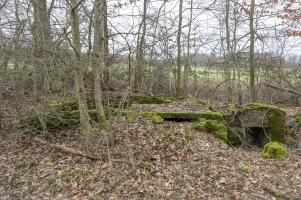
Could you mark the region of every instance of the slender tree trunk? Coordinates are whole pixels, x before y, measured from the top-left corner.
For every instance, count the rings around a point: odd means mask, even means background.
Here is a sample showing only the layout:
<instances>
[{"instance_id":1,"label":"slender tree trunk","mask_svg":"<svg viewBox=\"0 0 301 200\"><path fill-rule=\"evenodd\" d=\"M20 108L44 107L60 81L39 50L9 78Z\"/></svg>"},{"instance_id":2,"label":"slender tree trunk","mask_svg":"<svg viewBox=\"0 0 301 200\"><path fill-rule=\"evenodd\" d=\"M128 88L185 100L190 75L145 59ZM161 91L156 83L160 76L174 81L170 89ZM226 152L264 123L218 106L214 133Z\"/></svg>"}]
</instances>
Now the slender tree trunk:
<instances>
[{"instance_id":1,"label":"slender tree trunk","mask_svg":"<svg viewBox=\"0 0 301 200\"><path fill-rule=\"evenodd\" d=\"M183 0L180 0L179 7L179 18L178 25L177 42L177 57L176 61L177 65L176 78L176 96L178 99L181 95L181 43L182 25L182 14L183 4Z\"/></svg>"},{"instance_id":2,"label":"slender tree trunk","mask_svg":"<svg viewBox=\"0 0 301 200\"><path fill-rule=\"evenodd\" d=\"M145 42L146 26L146 14L147 10L148 0L144 0L143 7L142 26L142 31L140 39L138 43L136 57L137 63L135 71L135 72L134 91L137 92L141 90L142 85L144 61L144 46Z\"/></svg>"},{"instance_id":3,"label":"slender tree trunk","mask_svg":"<svg viewBox=\"0 0 301 200\"><path fill-rule=\"evenodd\" d=\"M249 26L250 30L250 49L249 56L250 74L250 85L251 101L254 102L255 102L257 98L256 94L255 83L255 57L254 59L255 54L254 50L255 40L254 19L255 7L255 0L251 0L250 15L250 22Z\"/></svg>"},{"instance_id":4,"label":"slender tree trunk","mask_svg":"<svg viewBox=\"0 0 301 200\"><path fill-rule=\"evenodd\" d=\"M186 97L188 93L188 83L189 77L190 61L189 63L190 55L190 39L192 26L193 14L193 0L191 0L190 3L190 13L189 28L187 36L187 52L185 62L184 70L183 85L183 93L184 93Z\"/></svg>"},{"instance_id":5,"label":"slender tree trunk","mask_svg":"<svg viewBox=\"0 0 301 200\"><path fill-rule=\"evenodd\" d=\"M78 4L77 0L70 0L70 4L71 8L70 8L72 35L72 44L74 52L75 55L74 60L75 65L77 68L75 72L75 83L76 93L78 101L80 114L80 120L81 130L83 135L87 139L89 139L92 134L92 131L91 126L89 121L90 117L88 113L88 108L85 94L84 83L84 67L83 69L80 63L81 63L81 54L80 33L79 28L78 7L77 3Z\"/></svg>"},{"instance_id":6,"label":"slender tree trunk","mask_svg":"<svg viewBox=\"0 0 301 200\"><path fill-rule=\"evenodd\" d=\"M226 94L228 103L232 103L232 85L230 81L231 79L231 58L233 57L233 53L231 49L230 34L230 24L229 20L230 8L230 0L226 0L226 16L225 20L226 28L226 41L227 49L225 58L226 62L225 64L226 70Z\"/></svg>"},{"instance_id":7,"label":"slender tree trunk","mask_svg":"<svg viewBox=\"0 0 301 200\"><path fill-rule=\"evenodd\" d=\"M148 81L147 90L147 94L152 94L152 91L154 79L154 72L151 71L151 67L154 60L155 45L156 41L156 37L153 37L151 48L150 55L150 62L148 74L149 74ZM162 9L163 9L165 5L167 0L164 0L164 1L160 7L157 14L155 25L154 31L154 35L158 34L157 33L157 30L159 25L159 21Z\"/></svg>"},{"instance_id":8,"label":"slender tree trunk","mask_svg":"<svg viewBox=\"0 0 301 200\"><path fill-rule=\"evenodd\" d=\"M93 64L94 76L95 96L95 100L98 118L98 122L103 128L107 128L107 122L104 111L103 105L101 81L101 75L107 66L106 57L107 48L106 35L106 30L105 24L106 18L105 14L106 14L105 8L106 10L106 0L97 0L95 1L94 18L94 33L93 56Z\"/></svg>"},{"instance_id":9,"label":"slender tree trunk","mask_svg":"<svg viewBox=\"0 0 301 200\"><path fill-rule=\"evenodd\" d=\"M104 83L107 89L108 87L109 89L109 82L110 78L109 65L110 65L109 60L109 38L108 33L107 16L107 0L103 0L103 8L104 26L104 35L105 33L104 40L104 57L105 61L104 76Z\"/></svg>"}]
</instances>

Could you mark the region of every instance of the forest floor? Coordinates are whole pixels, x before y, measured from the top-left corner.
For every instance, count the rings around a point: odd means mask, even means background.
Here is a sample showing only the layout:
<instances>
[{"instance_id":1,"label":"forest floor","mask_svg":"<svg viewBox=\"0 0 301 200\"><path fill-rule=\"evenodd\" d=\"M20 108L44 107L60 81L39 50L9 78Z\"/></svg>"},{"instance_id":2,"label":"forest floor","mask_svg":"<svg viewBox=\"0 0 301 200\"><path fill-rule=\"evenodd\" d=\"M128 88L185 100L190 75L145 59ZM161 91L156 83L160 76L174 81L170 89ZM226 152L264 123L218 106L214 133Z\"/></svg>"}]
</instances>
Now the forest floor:
<instances>
[{"instance_id":1,"label":"forest floor","mask_svg":"<svg viewBox=\"0 0 301 200\"><path fill-rule=\"evenodd\" d=\"M108 149L102 140L95 140L89 145L80 137L79 130L62 131L51 138L52 143L60 144L96 155L110 155L111 162L90 160L86 158L63 153L41 144L22 134L18 126L20 118L30 109L25 106L21 107L5 105L3 124L5 131L0 140L0 200L51 199L97 200L104 199L248 199L278 199L301 199L301 156L291 153L285 161L265 160L259 157L260 149L256 147L242 148L234 148L208 134L195 131L191 129L191 123L185 122L166 122L160 125L154 125L148 120L142 118L132 124L122 120L114 124L115 143L114 148ZM190 110L195 108L179 103L174 107ZM242 172L242 166L251 166L253 171L249 173ZM288 108L289 113L301 112L300 108ZM118 158L120 162L115 162ZM144 109L140 107L136 109Z\"/></svg>"}]
</instances>

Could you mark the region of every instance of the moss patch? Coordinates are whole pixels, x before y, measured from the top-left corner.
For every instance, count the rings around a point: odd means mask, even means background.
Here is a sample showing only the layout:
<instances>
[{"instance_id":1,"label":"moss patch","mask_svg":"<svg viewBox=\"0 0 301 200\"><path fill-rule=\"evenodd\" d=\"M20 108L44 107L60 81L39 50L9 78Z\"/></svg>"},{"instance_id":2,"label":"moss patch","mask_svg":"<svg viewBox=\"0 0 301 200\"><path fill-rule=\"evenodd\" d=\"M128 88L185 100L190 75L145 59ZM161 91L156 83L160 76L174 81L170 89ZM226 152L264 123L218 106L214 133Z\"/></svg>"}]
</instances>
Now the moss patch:
<instances>
[{"instance_id":1,"label":"moss patch","mask_svg":"<svg viewBox=\"0 0 301 200\"><path fill-rule=\"evenodd\" d=\"M193 104L196 105L206 105L208 104L204 101L200 99L194 99Z\"/></svg>"},{"instance_id":2,"label":"moss patch","mask_svg":"<svg viewBox=\"0 0 301 200\"><path fill-rule=\"evenodd\" d=\"M158 115L156 114L152 114L154 115L150 115L152 116L150 117L153 123L156 124L162 124L164 121L164 119Z\"/></svg>"},{"instance_id":3,"label":"moss patch","mask_svg":"<svg viewBox=\"0 0 301 200\"><path fill-rule=\"evenodd\" d=\"M151 162L145 161L141 161L140 164L141 167L147 169L148 169L152 168L153 164Z\"/></svg>"},{"instance_id":4,"label":"moss patch","mask_svg":"<svg viewBox=\"0 0 301 200\"><path fill-rule=\"evenodd\" d=\"M266 191L275 197L285 200L291 200L296 199L288 196L287 196L282 192L272 188L265 188Z\"/></svg>"},{"instance_id":5,"label":"moss patch","mask_svg":"<svg viewBox=\"0 0 301 200\"><path fill-rule=\"evenodd\" d=\"M245 165L241 167L240 170L245 173L250 173L254 171L252 167L248 165Z\"/></svg>"},{"instance_id":6,"label":"moss patch","mask_svg":"<svg viewBox=\"0 0 301 200\"><path fill-rule=\"evenodd\" d=\"M228 131L228 143L233 146L239 146L243 144L245 139L245 135L242 128L236 127L232 127L234 128L229 128Z\"/></svg>"},{"instance_id":7,"label":"moss patch","mask_svg":"<svg viewBox=\"0 0 301 200\"><path fill-rule=\"evenodd\" d=\"M278 142L270 142L264 146L264 148L260 154L261 157L265 159L271 159L284 160L287 156L288 152L284 144L282 144Z\"/></svg>"},{"instance_id":8,"label":"moss patch","mask_svg":"<svg viewBox=\"0 0 301 200\"><path fill-rule=\"evenodd\" d=\"M79 110L78 100L77 102L77 100L70 99L70 100L54 101L49 102L48 105L49 107L54 108L57 110L62 111L70 111Z\"/></svg>"},{"instance_id":9,"label":"moss patch","mask_svg":"<svg viewBox=\"0 0 301 200\"><path fill-rule=\"evenodd\" d=\"M43 127L41 123L41 119L45 125L48 132L55 132L60 130L76 128L80 126L80 114L78 109L78 105L77 101L69 100L64 101L53 101L45 106L39 106L25 119L23 123L23 127L27 133L34 133L34 134L43 132ZM97 120L97 115L96 110L88 110L89 114L92 120Z\"/></svg>"},{"instance_id":10,"label":"moss patch","mask_svg":"<svg viewBox=\"0 0 301 200\"><path fill-rule=\"evenodd\" d=\"M285 113L285 111L281 108L277 106L273 105L266 104L260 103L250 103L246 105L244 105L239 107L239 110L242 112L253 110L263 111L268 110L272 110L277 111L283 113Z\"/></svg>"},{"instance_id":11,"label":"moss patch","mask_svg":"<svg viewBox=\"0 0 301 200\"><path fill-rule=\"evenodd\" d=\"M227 129L224 124L218 121L214 120L204 120L206 121L202 121L193 125L193 129L200 131L207 132L212 134L217 138L221 139L224 141L228 142L228 137L227 139L228 134Z\"/></svg>"}]
</instances>

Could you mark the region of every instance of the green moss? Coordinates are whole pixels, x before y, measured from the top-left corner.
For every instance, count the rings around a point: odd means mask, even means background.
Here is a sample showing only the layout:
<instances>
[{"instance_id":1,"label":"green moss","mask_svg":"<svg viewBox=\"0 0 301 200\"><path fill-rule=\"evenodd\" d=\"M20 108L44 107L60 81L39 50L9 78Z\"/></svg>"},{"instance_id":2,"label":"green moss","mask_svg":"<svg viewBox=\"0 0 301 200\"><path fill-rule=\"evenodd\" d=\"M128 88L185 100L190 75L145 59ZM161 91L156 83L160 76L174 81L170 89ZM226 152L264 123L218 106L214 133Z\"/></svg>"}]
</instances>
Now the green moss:
<instances>
[{"instance_id":1,"label":"green moss","mask_svg":"<svg viewBox=\"0 0 301 200\"><path fill-rule=\"evenodd\" d=\"M232 127L234 128L229 128L228 131L228 140L229 144L234 146L238 146L242 145L245 139L245 136L242 128L236 127Z\"/></svg>"},{"instance_id":2,"label":"green moss","mask_svg":"<svg viewBox=\"0 0 301 200\"><path fill-rule=\"evenodd\" d=\"M245 165L241 167L240 170L245 173L250 173L254 171L252 167L248 165Z\"/></svg>"},{"instance_id":3,"label":"green moss","mask_svg":"<svg viewBox=\"0 0 301 200\"><path fill-rule=\"evenodd\" d=\"M146 161L142 161L140 164L140 166L146 169L150 169L153 165L152 163Z\"/></svg>"},{"instance_id":4,"label":"green moss","mask_svg":"<svg viewBox=\"0 0 301 200\"><path fill-rule=\"evenodd\" d=\"M223 118L222 114L218 112L206 111L202 112L151 112L158 115L164 119L172 120L176 120L191 121L196 120L200 118L202 118L214 120L222 120Z\"/></svg>"},{"instance_id":5,"label":"green moss","mask_svg":"<svg viewBox=\"0 0 301 200\"><path fill-rule=\"evenodd\" d=\"M158 115L157 114L153 114L152 116L151 114L151 119L154 124L162 124L164 121L164 119Z\"/></svg>"},{"instance_id":6,"label":"green moss","mask_svg":"<svg viewBox=\"0 0 301 200\"><path fill-rule=\"evenodd\" d=\"M284 160L286 157L288 153L287 149L286 149L285 145L278 142L270 142L264 146L264 148L260 154L261 157L265 159L271 159Z\"/></svg>"},{"instance_id":7,"label":"green moss","mask_svg":"<svg viewBox=\"0 0 301 200\"><path fill-rule=\"evenodd\" d=\"M43 132L43 128L39 117L41 117L45 124L46 128L49 133L55 132L60 130L76 128L80 126L80 113L79 113L77 101L68 100L66 101L58 101L50 102L46 107L48 111L42 111L44 110L42 106L39 106L24 120L23 125L25 132L32 133L34 134ZM92 120L97 120L97 114L96 110L88 110L89 114ZM37 114L41 112L43 114Z\"/></svg>"},{"instance_id":8,"label":"green moss","mask_svg":"<svg viewBox=\"0 0 301 200\"><path fill-rule=\"evenodd\" d=\"M48 105L48 106L56 109L62 111L68 111L79 110L79 108L78 101L76 100L69 99L71 100L54 101L49 102Z\"/></svg>"},{"instance_id":9,"label":"green moss","mask_svg":"<svg viewBox=\"0 0 301 200\"><path fill-rule=\"evenodd\" d=\"M275 197L286 200L290 200L295 199L290 197L289 197L284 194L284 193L272 188L265 188L266 191Z\"/></svg>"},{"instance_id":10,"label":"green moss","mask_svg":"<svg viewBox=\"0 0 301 200\"><path fill-rule=\"evenodd\" d=\"M155 113L149 112L139 112L127 111L127 119L129 122L133 122L139 117L144 117L149 119L155 124L162 124L164 121L164 119Z\"/></svg>"},{"instance_id":11,"label":"green moss","mask_svg":"<svg viewBox=\"0 0 301 200\"><path fill-rule=\"evenodd\" d=\"M212 134L217 138L221 139L227 142L228 140L227 135L228 137L227 129L224 124L218 121L214 120L205 120L193 125L193 129L200 131L207 132Z\"/></svg>"},{"instance_id":12,"label":"green moss","mask_svg":"<svg viewBox=\"0 0 301 200\"><path fill-rule=\"evenodd\" d=\"M267 110L271 110L285 114L285 111L281 108L277 106L273 105L266 104L260 103L250 103L246 105L244 105L239 107L239 110L242 112L253 110L263 111Z\"/></svg>"},{"instance_id":13,"label":"green moss","mask_svg":"<svg viewBox=\"0 0 301 200\"><path fill-rule=\"evenodd\" d=\"M130 104L136 103L137 104L168 104L173 102L175 100L169 97L159 97L143 96L130 96L129 98L130 100Z\"/></svg>"},{"instance_id":14,"label":"green moss","mask_svg":"<svg viewBox=\"0 0 301 200\"><path fill-rule=\"evenodd\" d=\"M193 102L194 105L206 105L208 104L204 101L200 99L195 99Z\"/></svg>"}]
</instances>

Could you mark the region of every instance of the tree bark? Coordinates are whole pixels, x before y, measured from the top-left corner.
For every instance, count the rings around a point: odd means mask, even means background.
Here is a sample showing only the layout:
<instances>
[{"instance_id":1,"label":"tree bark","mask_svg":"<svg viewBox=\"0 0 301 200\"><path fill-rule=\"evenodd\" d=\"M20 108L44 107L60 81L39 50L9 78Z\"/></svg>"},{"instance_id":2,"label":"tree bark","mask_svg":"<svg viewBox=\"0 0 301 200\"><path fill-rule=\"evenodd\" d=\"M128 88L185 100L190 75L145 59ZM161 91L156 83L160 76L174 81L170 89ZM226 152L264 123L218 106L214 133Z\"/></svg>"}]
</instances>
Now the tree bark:
<instances>
[{"instance_id":1,"label":"tree bark","mask_svg":"<svg viewBox=\"0 0 301 200\"><path fill-rule=\"evenodd\" d=\"M76 93L78 101L80 114L80 121L81 129L83 136L87 139L89 139L92 134L92 131L91 126L89 121L90 117L88 113L88 108L85 94L84 83L84 70L81 66L81 54L80 33L79 28L78 7L77 3L78 4L77 0L70 0L70 15L71 19L72 37L72 47L75 55L74 56L74 61L76 68L77 66L75 73L75 85Z\"/></svg>"},{"instance_id":2,"label":"tree bark","mask_svg":"<svg viewBox=\"0 0 301 200\"><path fill-rule=\"evenodd\" d=\"M227 49L225 57L226 77L226 94L228 103L232 103L232 86L231 81L228 81L232 78L231 75L231 61L233 57L233 54L231 46L230 37L230 21L229 17L230 11L230 0L226 0L226 16L225 20L226 28L226 43Z\"/></svg>"},{"instance_id":3,"label":"tree bark","mask_svg":"<svg viewBox=\"0 0 301 200\"><path fill-rule=\"evenodd\" d=\"M148 0L144 0L143 6L143 10L142 23L141 21L142 27L142 31L140 39L138 39L137 53L136 56L137 63L135 71L134 90L135 92L139 92L141 89L142 85L144 61L144 46L145 42L146 26L146 16L147 10Z\"/></svg>"},{"instance_id":4,"label":"tree bark","mask_svg":"<svg viewBox=\"0 0 301 200\"><path fill-rule=\"evenodd\" d=\"M190 5L190 15L189 24L189 28L187 36L187 53L185 61L184 71L183 84L183 93L184 93L186 97L188 93L188 85L189 77L190 61L189 63L190 55L190 39L192 26L193 8L193 0L191 0Z\"/></svg>"},{"instance_id":5,"label":"tree bark","mask_svg":"<svg viewBox=\"0 0 301 200\"><path fill-rule=\"evenodd\" d=\"M258 99L257 98L255 86L255 54L254 50L255 40L254 19L255 7L255 0L251 0L250 11L250 22L249 26L250 30L250 49L249 56L250 74L250 89L251 101L254 102Z\"/></svg>"},{"instance_id":6,"label":"tree bark","mask_svg":"<svg viewBox=\"0 0 301 200\"><path fill-rule=\"evenodd\" d=\"M107 66L106 59L107 46L106 37L106 15L105 17L106 11L105 12L106 6L106 0L97 0L95 1L94 18L94 33L93 56L93 64L94 76L95 96L95 100L98 118L98 122L103 128L107 128L107 121L105 115L103 105L101 81L102 83L101 77L102 73Z\"/></svg>"},{"instance_id":7,"label":"tree bark","mask_svg":"<svg viewBox=\"0 0 301 200\"><path fill-rule=\"evenodd\" d=\"M176 61L177 65L176 78L176 97L179 98L180 98L181 94L181 43L182 25L182 14L183 4L183 0L180 0L179 5L179 16L178 25L177 42L177 57Z\"/></svg>"},{"instance_id":8,"label":"tree bark","mask_svg":"<svg viewBox=\"0 0 301 200\"><path fill-rule=\"evenodd\" d=\"M50 89L49 70L50 56L48 52L46 51L49 50L52 46L52 35L49 14L47 8L47 0L31 0L31 2L33 7L34 15L34 20L32 26L32 32L34 43L33 47L32 54L34 58L34 63L33 65L37 67L43 66L42 71L44 79L43 86L43 91L44 95L48 93Z\"/></svg>"}]
</instances>

